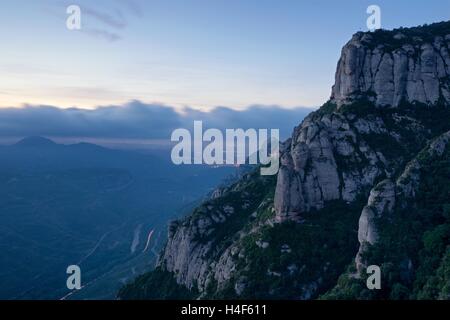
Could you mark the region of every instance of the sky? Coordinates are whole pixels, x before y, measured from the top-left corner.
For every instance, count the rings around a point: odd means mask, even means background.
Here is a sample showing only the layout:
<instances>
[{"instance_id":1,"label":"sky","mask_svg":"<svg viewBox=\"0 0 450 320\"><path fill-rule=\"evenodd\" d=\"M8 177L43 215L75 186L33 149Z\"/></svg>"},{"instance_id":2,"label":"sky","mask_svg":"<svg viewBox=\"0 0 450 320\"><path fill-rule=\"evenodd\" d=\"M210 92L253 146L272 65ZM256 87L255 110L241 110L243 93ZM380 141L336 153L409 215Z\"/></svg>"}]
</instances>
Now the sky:
<instances>
[{"instance_id":1,"label":"sky","mask_svg":"<svg viewBox=\"0 0 450 320\"><path fill-rule=\"evenodd\" d=\"M238 110L226 107L217 107L211 110L204 111L187 107L181 110L166 105L148 104L135 100L121 105L114 105L91 109L73 108L64 109L52 106L27 106L20 108L0 108L0 144L10 144L28 136L42 136L53 139L59 142L92 142L102 144L114 143L121 144L159 145L170 140L171 134L176 128L185 128L192 132L194 121L202 121L204 129L213 128L221 130L225 133L225 129L231 128L254 129L280 129L280 136L283 140L289 137L294 127L313 109L303 108L282 108L278 106L262 106L254 105L242 110Z\"/></svg>"},{"instance_id":2,"label":"sky","mask_svg":"<svg viewBox=\"0 0 450 320\"><path fill-rule=\"evenodd\" d=\"M293 108L301 106L314 107L322 105L329 97L341 48L356 31L366 31L367 5L378 4L382 11L382 27L386 29L402 26L411 26L450 19L450 0L411 1L401 0L392 1L364 0L329 1L271 0L72 0L0 0L0 108L28 105L43 105L64 108L72 107L93 109L99 106L122 105L137 100L150 104L167 105L179 110L186 107L207 111L219 106L240 110L256 105L265 105ZM81 7L81 30L66 29L67 7L73 4Z\"/></svg>"}]
</instances>

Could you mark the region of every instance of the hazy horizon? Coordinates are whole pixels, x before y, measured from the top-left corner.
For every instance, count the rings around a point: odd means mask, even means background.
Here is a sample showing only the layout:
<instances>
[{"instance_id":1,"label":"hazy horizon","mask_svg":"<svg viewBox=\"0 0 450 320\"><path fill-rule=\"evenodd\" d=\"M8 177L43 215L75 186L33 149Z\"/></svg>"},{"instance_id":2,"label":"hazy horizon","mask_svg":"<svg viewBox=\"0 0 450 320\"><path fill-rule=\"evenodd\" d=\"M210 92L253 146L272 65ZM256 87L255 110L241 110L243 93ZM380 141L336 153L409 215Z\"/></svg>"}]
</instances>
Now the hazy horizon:
<instances>
[{"instance_id":1,"label":"hazy horizon","mask_svg":"<svg viewBox=\"0 0 450 320\"><path fill-rule=\"evenodd\" d=\"M94 109L99 106L122 105L134 100L149 104L169 105L181 111L186 106L198 110L207 111L221 105L240 111L254 105L274 105L290 108L301 106L318 107L328 99L340 50L356 31L366 31L367 7L372 1L354 0L343 3L316 2L312 4L295 1L212 1L196 0L188 4L182 1L163 2L159 1L124 0L90 2L83 0L75 2L81 9L81 30L70 31L66 28L67 8L73 2L48 0L38 1L19 0L3 2L0 20L9 28L1 28L0 35L6 45L2 49L0 65L0 107L18 107L24 105L50 105L60 108L72 107ZM450 3L437 0L424 3L385 0L376 2L382 8L382 28L387 29L418 25L446 20L450 11Z\"/></svg>"}]
</instances>

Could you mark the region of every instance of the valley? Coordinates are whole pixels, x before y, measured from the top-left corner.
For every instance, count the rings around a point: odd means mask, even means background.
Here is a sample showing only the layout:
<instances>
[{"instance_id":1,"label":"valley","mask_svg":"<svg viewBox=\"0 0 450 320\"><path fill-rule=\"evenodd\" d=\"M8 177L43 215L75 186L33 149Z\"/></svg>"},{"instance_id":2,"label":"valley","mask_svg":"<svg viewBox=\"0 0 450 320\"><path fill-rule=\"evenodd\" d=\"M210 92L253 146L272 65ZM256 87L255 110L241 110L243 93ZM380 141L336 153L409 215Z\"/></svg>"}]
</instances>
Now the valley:
<instances>
[{"instance_id":1,"label":"valley","mask_svg":"<svg viewBox=\"0 0 450 320\"><path fill-rule=\"evenodd\" d=\"M61 145L46 139L34 137L25 139L14 145L0 147L0 244L2 248L0 255L0 263L4 266L0 275L0 297L15 299L59 299L65 296L69 299L113 299L119 287L130 279L151 268L163 243L158 235L165 232L169 220L174 219L209 193L227 177L235 174L236 169L231 167L212 168L204 166L188 168L177 167L160 154L141 154L136 152L107 149L91 144ZM82 271L83 289L67 296L65 268L73 264L79 265ZM135 233L137 227L142 231Z\"/></svg>"}]
</instances>

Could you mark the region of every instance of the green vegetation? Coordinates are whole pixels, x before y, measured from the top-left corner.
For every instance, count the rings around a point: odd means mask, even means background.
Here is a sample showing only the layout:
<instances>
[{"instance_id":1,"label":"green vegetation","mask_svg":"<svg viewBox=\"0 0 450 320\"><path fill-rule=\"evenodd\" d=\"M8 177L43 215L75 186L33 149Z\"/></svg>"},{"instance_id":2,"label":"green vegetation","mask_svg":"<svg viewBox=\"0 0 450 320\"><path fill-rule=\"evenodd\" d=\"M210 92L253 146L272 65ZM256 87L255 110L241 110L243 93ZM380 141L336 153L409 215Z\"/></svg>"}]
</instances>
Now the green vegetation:
<instances>
[{"instance_id":1,"label":"green vegetation","mask_svg":"<svg viewBox=\"0 0 450 320\"><path fill-rule=\"evenodd\" d=\"M364 256L367 265L375 264L381 266L382 278L382 290L369 291L364 285L365 279L354 279L345 274L339 280L337 286L321 298L328 299L450 299L450 183L450 147L440 159L423 158L421 162L423 166L421 170L421 182L416 201L408 204L405 208L398 207L392 216L380 218L378 222L378 227L380 239L375 245L371 246Z\"/></svg>"},{"instance_id":2,"label":"green vegetation","mask_svg":"<svg viewBox=\"0 0 450 320\"><path fill-rule=\"evenodd\" d=\"M334 103L330 101L328 101L323 105L318 109L318 110L314 112L314 115L321 116L335 112L337 109L337 105Z\"/></svg>"},{"instance_id":3,"label":"green vegetation","mask_svg":"<svg viewBox=\"0 0 450 320\"><path fill-rule=\"evenodd\" d=\"M440 22L411 28L400 28L390 31L381 29L371 33L370 33L374 39L366 44L372 49L373 49L382 44L388 51L393 51L401 47L406 44L421 44L427 42L431 44L436 36L440 36L444 37L450 33L450 22ZM404 34L404 37L394 38L394 35L398 34L399 33Z\"/></svg>"},{"instance_id":4,"label":"green vegetation","mask_svg":"<svg viewBox=\"0 0 450 320\"><path fill-rule=\"evenodd\" d=\"M356 271L353 263L359 246L357 234L359 218L363 207L367 202L367 197L359 198L351 204L340 201L327 202L323 209L303 214L300 222L272 223L275 177L263 178L255 171L225 190L221 197L206 202L180 223L190 224L226 207L232 207L234 212L227 217L226 221L214 223L212 232L201 233L196 240L201 243L212 242L212 249L206 258L215 261L231 244L238 249L233 256L236 267L230 280L220 286L215 280L209 281L205 293L191 293L194 298L232 299L449 299L450 238L450 162L449 151L441 159L427 159L426 154L419 158L423 165L421 172L422 181L417 199L395 209L395 214L378 219L379 242L368 250L363 257L367 264L380 265L382 272L382 290L367 290L364 274L360 280L352 276ZM369 161L359 147L366 144L372 149L386 156L388 165L381 163L376 164L380 170L387 169L395 178L409 160L417 156L428 141L450 129L450 108L441 103L434 106L404 103L399 108L378 108L370 101L371 94L339 109L329 101L311 116L313 121L325 115L344 116L353 130L366 121L381 127L379 133L360 134L349 142L354 145L357 154L346 156L334 155L342 177L342 172L361 171L369 166ZM156 289L158 293L144 297L159 299L172 296L177 288L183 292L168 275L159 270L154 276L148 275L126 288L131 292L145 286ZM359 190L360 194L366 194L368 190ZM157 281L170 281L163 285ZM387 176L379 175L377 181Z\"/></svg>"},{"instance_id":5,"label":"green vegetation","mask_svg":"<svg viewBox=\"0 0 450 320\"><path fill-rule=\"evenodd\" d=\"M178 285L172 273L157 268L153 271L145 274L139 277L131 284L129 284L121 288L118 294L121 300L178 300L195 299L196 293L182 286Z\"/></svg>"},{"instance_id":6,"label":"green vegetation","mask_svg":"<svg viewBox=\"0 0 450 320\"><path fill-rule=\"evenodd\" d=\"M374 150L380 151L390 160L409 159L416 155L423 147L427 140L431 139L449 130L450 130L450 108L441 103L431 107L423 104L417 103L414 104L404 103L397 108L377 108L372 102L367 99L360 99L351 104L342 106L339 110L339 112L353 119L363 119L374 120L379 119L386 125L387 133L382 132L378 134L362 134L359 138L363 140Z\"/></svg>"},{"instance_id":7,"label":"green vegetation","mask_svg":"<svg viewBox=\"0 0 450 320\"><path fill-rule=\"evenodd\" d=\"M250 173L245 175L241 180L227 188L219 198L206 201L202 205L195 209L191 215L180 221L180 223L195 223L195 220L205 218L217 210L223 210L224 207L232 205L234 212L228 216L224 222L217 222L214 226L214 232L210 234L199 234L195 240L201 243L212 241L212 249L209 254L214 255L220 254L225 249L236 239L238 232L252 225L252 221L258 221L262 216L252 217L252 213L259 212L258 207L262 202L271 203L268 199L273 200L274 189L276 182L276 176L261 176L258 168ZM121 289L118 295L121 299L194 299L200 294L177 284L172 274L159 268L143 275ZM216 283L213 280L208 287L208 292L215 292L217 288L215 287ZM267 210L262 213L267 215Z\"/></svg>"},{"instance_id":8,"label":"green vegetation","mask_svg":"<svg viewBox=\"0 0 450 320\"><path fill-rule=\"evenodd\" d=\"M358 118L362 118L372 114L376 115L379 114L378 110L373 102L368 99L367 95L365 96L367 97L358 99L353 102L349 104L342 105L339 110L339 112L345 115L347 115L351 114L357 117Z\"/></svg>"},{"instance_id":9,"label":"green vegetation","mask_svg":"<svg viewBox=\"0 0 450 320\"><path fill-rule=\"evenodd\" d=\"M382 150L383 154L389 159L397 159L402 157L403 155L408 154L404 144L402 144L389 134L385 133L378 134L362 134L361 136L364 141L374 150Z\"/></svg>"},{"instance_id":10,"label":"green vegetation","mask_svg":"<svg viewBox=\"0 0 450 320\"><path fill-rule=\"evenodd\" d=\"M207 235L202 235L198 240L203 242L207 242L212 240L214 245L219 245L224 248L231 243L236 233L249 223L251 216L257 209L263 199L270 196L273 197L276 181L276 176L261 176L258 169L247 176L246 179L233 186L219 198L205 202L200 209L195 211L194 218L198 213L201 217L205 215L204 211L205 207L211 206L214 208L222 209L227 206L232 206L234 213L227 217L226 221L218 225L214 233Z\"/></svg>"},{"instance_id":11,"label":"green vegetation","mask_svg":"<svg viewBox=\"0 0 450 320\"><path fill-rule=\"evenodd\" d=\"M341 201L334 201L327 204L325 208L305 215L302 223L288 222L271 226L265 226L257 232L249 234L241 240L245 253L243 258L237 258L237 270L240 270L229 283L233 283L239 278L245 278L246 287L241 296L237 297L231 285L224 290L213 296L213 298L288 299L313 298L332 287L341 273L356 254L358 246L357 237L357 230L358 218L363 205L361 200L349 205ZM267 243L267 248L262 244Z\"/></svg>"}]
</instances>

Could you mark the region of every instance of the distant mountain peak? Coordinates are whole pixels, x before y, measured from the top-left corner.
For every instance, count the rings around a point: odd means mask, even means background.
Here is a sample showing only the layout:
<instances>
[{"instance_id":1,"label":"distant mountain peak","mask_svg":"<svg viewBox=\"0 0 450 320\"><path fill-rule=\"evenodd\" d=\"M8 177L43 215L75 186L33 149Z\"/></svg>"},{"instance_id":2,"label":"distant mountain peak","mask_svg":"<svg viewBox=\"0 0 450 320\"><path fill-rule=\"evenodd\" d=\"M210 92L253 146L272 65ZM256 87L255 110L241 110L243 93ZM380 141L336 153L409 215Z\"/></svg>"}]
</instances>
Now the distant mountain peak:
<instances>
[{"instance_id":1,"label":"distant mountain peak","mask_svg":"<svg viewBox=\"0 0 450 320\"><path fill-rule=\"evenodd\" d=\"M28 137L24 138L15 144L17 146L35 147L50 146L56 145L57 144L53 141L47 138L38 136L30 136L32 137Z\"/></svg>"}]
</instances>

